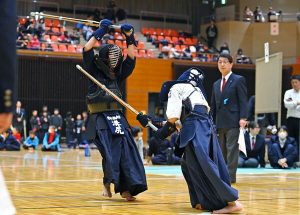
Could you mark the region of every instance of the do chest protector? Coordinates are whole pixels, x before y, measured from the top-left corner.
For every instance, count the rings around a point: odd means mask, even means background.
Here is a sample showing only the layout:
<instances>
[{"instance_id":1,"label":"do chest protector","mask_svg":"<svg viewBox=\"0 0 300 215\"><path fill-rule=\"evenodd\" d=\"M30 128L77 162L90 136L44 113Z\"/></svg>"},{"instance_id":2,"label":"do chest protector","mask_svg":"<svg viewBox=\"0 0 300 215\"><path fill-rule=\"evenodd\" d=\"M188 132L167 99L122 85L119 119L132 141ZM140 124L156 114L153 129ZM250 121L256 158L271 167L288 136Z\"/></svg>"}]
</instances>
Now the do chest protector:
<instances>
[{"instance_id":1,"label":"do chest protector","mask_svg":"<svg viewBox=\"0 0 300 215\"><path fill-rule=\"evenodd\" d=\"M93 114L94 113L113 110L122 110L122 106L114 99L108 94L105 91L100 88L99 88L93 93L91 93L86 96L86 100L89 112ZM122 94L118 86L118 84L116 80L110 80L104 79L100 81L111 91L120 98L122 99Z\"/></svg>"}]
</instances>

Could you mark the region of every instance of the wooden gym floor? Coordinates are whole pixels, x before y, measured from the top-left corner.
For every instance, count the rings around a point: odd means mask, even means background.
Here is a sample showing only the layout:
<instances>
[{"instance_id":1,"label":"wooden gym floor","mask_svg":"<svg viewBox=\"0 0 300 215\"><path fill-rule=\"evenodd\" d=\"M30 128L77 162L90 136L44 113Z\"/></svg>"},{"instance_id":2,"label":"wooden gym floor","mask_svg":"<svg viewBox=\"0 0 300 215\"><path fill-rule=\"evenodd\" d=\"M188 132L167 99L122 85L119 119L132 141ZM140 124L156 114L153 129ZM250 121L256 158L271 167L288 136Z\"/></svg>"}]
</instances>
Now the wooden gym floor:
<instances>
[{"instance_id":1,"label":"wooden gym floor","mask_svg":"<svg viewBox=\"0 0 300 215\"><path fill-rule=\"evenodd\" d=\"M97 150L91 150L91 157L84 157L83 150L66 150L59 153L43 152L39 151L33 152L24 151L18 152L0 152L0 163L9 190L18 213L24 215L39 215L48 214L52 215L73 214L85 214L89 215L98 214L130 214L155 215L178 214L182 215L193 214L211 214L207 211L199 211L191 208L186 184L182 176L179 166L146 166L148 186L149 190L137 196L137 202L126 202L116 193L111 200L101 196L102 186L101 160ZM237 179L238 183L234 186L239 190L240 202L245 206L241 214L251 214L255 215L268 214L300 214L300 169L281 170L265 169L239 169Z\"/></svg>"}]
</instances>

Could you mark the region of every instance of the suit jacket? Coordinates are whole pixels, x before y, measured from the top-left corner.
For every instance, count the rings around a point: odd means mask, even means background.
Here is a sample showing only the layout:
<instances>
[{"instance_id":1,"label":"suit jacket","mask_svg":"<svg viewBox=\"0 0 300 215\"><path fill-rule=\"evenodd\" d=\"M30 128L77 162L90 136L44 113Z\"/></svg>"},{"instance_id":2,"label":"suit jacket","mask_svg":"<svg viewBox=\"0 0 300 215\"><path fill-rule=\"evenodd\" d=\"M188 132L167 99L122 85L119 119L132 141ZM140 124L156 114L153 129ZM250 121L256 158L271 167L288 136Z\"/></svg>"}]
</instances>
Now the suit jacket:
<instances>
[{"instance_id":1,"label":"suit jacket","mask_svg":"<svg viewBox=\"0 0 300 215\"><path fill-rule=\"evenodd\" d=\"M214 120L217 128L239 128L239 120L242 118L247 118L247 91L245 78L242 76L233 73L229 76L224 89L222 93L220 89L221 87L221 79L217 80L213 85L212 95L211 102L211 109Z\"/></svg>"},{"instance_id":2,"label":"suit jacket","mask_svg":"<svg viewBox=\"0 0 300 215\"><path fill-rule=\"evenodd\" d=\"M256 137L254 149L251 149L250 135L247 131L244 135L245 139L246 150L247 152L247 157L242 153L241 152L241 156L245 158L245 159L250 158L254 158L258 160L261 167L265 167L265 162L264 158L265 154L265 140L263 136L258 134Z\"/></svg>"},{"instance_id":3,"label":"suit jacket","mask_svg":"<svg viewBox=\"0 0 300 215\"><path fill-rule=\"evenodd\" d=\"M0 37L0 82L0 113L7 112L12 112L13 107L15 103L15 95L16 73L16 67L17 63L16 62L16 8L15 1L7 0L0 0L0 12L1 16L0 25L1 32Z\"/></svg>"}]
</instances>

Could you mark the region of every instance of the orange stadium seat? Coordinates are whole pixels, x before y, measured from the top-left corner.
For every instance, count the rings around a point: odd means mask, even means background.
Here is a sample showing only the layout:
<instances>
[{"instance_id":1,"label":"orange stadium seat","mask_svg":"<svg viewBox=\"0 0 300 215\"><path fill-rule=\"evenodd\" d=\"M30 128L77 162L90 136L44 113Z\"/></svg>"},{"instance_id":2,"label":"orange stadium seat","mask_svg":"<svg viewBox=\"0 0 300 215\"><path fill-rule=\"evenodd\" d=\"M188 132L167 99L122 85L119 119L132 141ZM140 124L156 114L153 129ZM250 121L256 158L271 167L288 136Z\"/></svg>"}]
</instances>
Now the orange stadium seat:
<instances>
[{"instance_id":1,"label":"orange stadium seat","mask_svg":"<svg viewBox=\"0 0 300 215\"><path fill-rule=\"evenodd\" d=\"M54 52L58 52L58 45L56 44L51 44L52 48Z\"/></svg>"},{"instance_id":2,"label":"orange stadium seat","mask_svg":"<svg viewBox=\"0 0 300 215\"><path fill-rule=\"evenodd\" d=\"M52 27L52 21L49 19L45 19L45 27Z\"/></svg>"},{"instance_id":3,"label":"orange stadium seat","mask_svg":"<svg viewBox=\"0 0 300 215\"><path fill-rule=\"evenodd\" d=\"M65 44L59 44L59 46L58 47L60 52L67 52L68 50Z\"/></svg>"},{"instance_id":4,"label":"orange stadium seat","mask_svg":"<svg viewBox=\"0 0 300 215\"><path fill-rule=\"evenodd\" d=\"M155 57L154 54L153 50L149 49L148 51L147 49L147 56L150 58L154 58Z\"/></svg>"},{"instance_id":5,"label":"orange stadium seat","mask_svg":"<svg viewBox=\"0 0 300 215\"><path fill-rule=\"evenodd\" d=\"M145 49L145 43L141 41L138 43L138 47L136 48L141 49Z\"/></svg>"},{"instance_id":6,"label":"orange stadium seat","mask_svg":"<svg viewBox=\"0 0 300 215\"><path fill-rule=\"evenodd\" d=\"M74 45L68 45L67 50L67 51L72 53L76 53L76 49Z\"/></svg>"},{"instance_id":7,"label":"orange stadium seat","mask_svg":"<svg viewBox=\"0 0 300 215\"><path fill-rule=\"evenodd\" d=\"M55 27L60 28L61 26L60 21L55 19L54 19L52 23L52 26Z\"/></svg>"},{"instance_id":8,"label":"orange stadium seat","mask_svg":"<svg viewBox=\"0 0 300 215\"><path fill-rule=\"evenodd\" d=\"M146 50L142 49L138 51L140 52L139 53L140 57L144 57L143 58L147 57Z\"/></svg>"},{"instance_id":9,"label":"orange stadium seat","mask_svg":"<svg viewBox=\"0 0 300 215\"><path fill-rule=\"evenodd\" d=\"M175 44L179 43L178 42L178 37L172 37L172 42Z\"/></svg>"},{"instance_id":10,"label":"orange stadium seat","mask_svg":"<svg viewBox=\"0 0 300 215\"><path fill-rule=\"evenodd\" d=\"M58 37L56 35L52 35L51 38L52 43L53 42L57 42L58 41Z\"/></svg>"},{"instance_id":11,"label":"orange stadium seat","mask_svg":"<svg viewBox=\"0 0 300 215\"><path fill-rule=\"evenodd\" d=\"M24 25L26 22L27 21L26 18L19 18L19 23L20 25Z\"/></svg>"},{"instance_id":12,"label":"orange stadium seat","mask_svg":"<svg viewBox=\"0 0 300 215\"><path fill-rule=\"evenodd\" d=\"M51 28L53 32L57 33L60 32L59 28L57 27L53 27Z\"/></svg>"},{"instance_id":13,"label":"orange stadium seat","mask_svg":"<svg viewBox=\"0 0 300 215\"><path fill-rule=\"evenodd\" d=\"M76 52L78 53L82 53L83 49L83 47L79 45L76 47Z\"/></svg>"}]
</instances>

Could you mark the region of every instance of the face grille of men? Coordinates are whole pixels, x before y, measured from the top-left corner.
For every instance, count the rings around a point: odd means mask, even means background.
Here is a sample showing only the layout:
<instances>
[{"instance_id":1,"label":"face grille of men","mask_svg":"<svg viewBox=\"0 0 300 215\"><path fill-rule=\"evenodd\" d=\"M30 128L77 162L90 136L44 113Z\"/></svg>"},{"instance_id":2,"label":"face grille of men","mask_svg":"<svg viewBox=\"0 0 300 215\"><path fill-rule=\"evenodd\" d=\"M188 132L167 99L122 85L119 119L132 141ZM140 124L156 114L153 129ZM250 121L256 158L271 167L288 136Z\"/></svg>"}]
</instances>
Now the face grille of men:
<instances>
[{"instance_id":1,"label":"face grille of men","mask_svg":"<svg viewBox=\"0 0 300 215\"><path fill-rule=\"evenodd\" d=\"M120 60L122 55L122 51L121 51L120 47L116 46L112 46L109 50L108 55L110 68L115 69L118 64Z\"/></svg>"}]
</instances>

